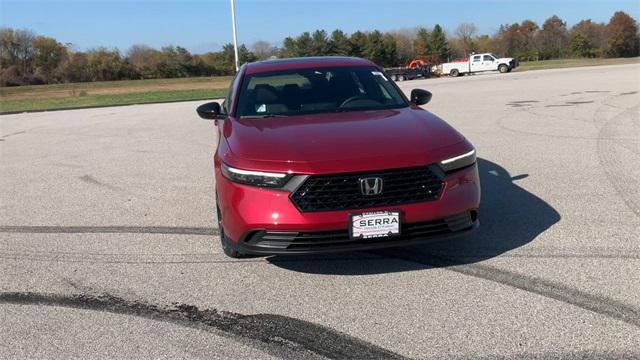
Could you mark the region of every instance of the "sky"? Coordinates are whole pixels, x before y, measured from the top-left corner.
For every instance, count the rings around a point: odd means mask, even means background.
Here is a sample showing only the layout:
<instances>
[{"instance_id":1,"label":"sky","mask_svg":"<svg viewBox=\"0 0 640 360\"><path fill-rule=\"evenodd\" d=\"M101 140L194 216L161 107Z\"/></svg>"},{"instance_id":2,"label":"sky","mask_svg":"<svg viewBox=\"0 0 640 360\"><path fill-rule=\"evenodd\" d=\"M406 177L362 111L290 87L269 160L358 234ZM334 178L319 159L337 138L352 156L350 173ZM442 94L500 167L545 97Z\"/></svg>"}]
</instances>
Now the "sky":
<instances>
[{"instance_id":1,"label":"sky","mask_svg":"<svg viewBox=\"0 0 640 360\"><path fill-rule=\"evenodd\" d=\"M348 33L358 30L378 29L385 31L422 26L431 27L439 22L450 34L460 22L473 22L481 34L492 34L503 24L532 19L540 25L551 15L558 15L570 25L587 18L606 23L615 11L622 10L640 21L640 0L423 0L342 0L236 0L238 39L249 46L257 40L266 40L278 46L285 37L324 28L329 33L337 27ZM77 50L84 50L100 46L126 51L132 44L145 44L157 48L169 44L180 45L195 53L217 50L224 44L232 41L230 0L0 0L0 22L2 26L29 29L40 35L52 36L62 43L72 43Z\"/></svg>"}]
</instances>

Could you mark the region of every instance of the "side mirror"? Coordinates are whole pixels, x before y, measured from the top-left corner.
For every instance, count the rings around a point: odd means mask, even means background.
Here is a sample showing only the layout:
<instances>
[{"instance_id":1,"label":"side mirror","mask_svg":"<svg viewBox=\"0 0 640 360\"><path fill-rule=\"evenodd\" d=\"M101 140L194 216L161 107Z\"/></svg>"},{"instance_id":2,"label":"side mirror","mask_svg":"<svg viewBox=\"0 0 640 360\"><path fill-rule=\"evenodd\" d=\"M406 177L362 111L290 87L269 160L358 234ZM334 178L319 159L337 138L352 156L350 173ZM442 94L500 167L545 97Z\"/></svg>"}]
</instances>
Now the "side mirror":
<instances>
[{"instance_id":1,"label":"side mirror","mask_svg":"<svg viewBox=\"0 0 640 360\"><path fill-rule=\"evenodd\" d=\"M410 100L413 104L418 105L422 105L426 104L430 101L432 97L432 93L428 91L421 89L413 89L411 92Z\"/></svg>"},{"instance_id":2,"label":"side mirror","mask_svg":"<svg viewBox=\"0 0 640 360\"><path fill-rule=\"evenodd\" d=\"M227 116L221 113L221 107L219 103L215 102L210 102L199 106L196 110L199 116L204 119L209 120L214 120L223 119Z\"/></svg>"}]
</instances>

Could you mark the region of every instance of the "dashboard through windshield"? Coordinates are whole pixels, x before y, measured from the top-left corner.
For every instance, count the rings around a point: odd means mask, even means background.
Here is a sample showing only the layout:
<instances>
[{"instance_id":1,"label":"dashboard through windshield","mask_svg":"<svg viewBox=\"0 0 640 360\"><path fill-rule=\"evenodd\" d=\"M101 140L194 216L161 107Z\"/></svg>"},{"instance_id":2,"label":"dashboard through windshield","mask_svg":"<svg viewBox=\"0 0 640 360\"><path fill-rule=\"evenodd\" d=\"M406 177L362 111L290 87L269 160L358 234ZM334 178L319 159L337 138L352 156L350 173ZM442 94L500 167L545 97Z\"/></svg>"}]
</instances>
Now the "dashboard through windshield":
<instances>
[{"instance_id":1,"label":"dashboard through windshield","mask_svg":"<svg viewBox=\"0 0 640 360\"><path fill-rule=\"evenodd\" d=\"M292 115L314 113L395 108L408 106L407 102L386 76L375 67L361 66L348 67L310 68L251 74L244 77L241 89L236 112L238 117L265 117L281 115Z\"/></svg>"}]
</instances>

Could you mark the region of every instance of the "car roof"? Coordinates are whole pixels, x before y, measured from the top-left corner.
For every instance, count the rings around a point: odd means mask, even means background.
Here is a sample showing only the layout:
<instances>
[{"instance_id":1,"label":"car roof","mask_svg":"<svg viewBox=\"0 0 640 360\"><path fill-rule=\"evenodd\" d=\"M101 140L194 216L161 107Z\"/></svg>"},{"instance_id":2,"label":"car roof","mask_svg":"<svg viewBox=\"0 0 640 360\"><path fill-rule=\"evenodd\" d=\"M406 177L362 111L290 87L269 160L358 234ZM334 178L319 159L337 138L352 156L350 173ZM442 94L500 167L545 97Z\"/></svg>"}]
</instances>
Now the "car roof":
<instances>
[{"instance_id":1,"label":"car roof","mask_svg":"<svg viewBox=\"0 0 640 360\"><path fill-rule=\"evenodd\" d=\"M338 56L324 56L320 57L303 57L293 58L271 59L249 63L245 65L245 74L251 74L292 69L299 69L323 67L356 66L376 66L373 62L362 58Z\"/></svg>"}]
</instances>

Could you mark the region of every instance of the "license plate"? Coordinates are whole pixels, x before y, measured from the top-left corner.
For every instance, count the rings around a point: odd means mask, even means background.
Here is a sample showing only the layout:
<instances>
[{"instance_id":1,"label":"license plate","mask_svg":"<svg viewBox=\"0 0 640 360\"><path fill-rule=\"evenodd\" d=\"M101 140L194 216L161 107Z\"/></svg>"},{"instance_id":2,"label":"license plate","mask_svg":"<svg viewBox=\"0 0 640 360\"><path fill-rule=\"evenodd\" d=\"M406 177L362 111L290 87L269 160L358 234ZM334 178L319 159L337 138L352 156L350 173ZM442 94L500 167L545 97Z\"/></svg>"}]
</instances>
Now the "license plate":
<instances>
[{"instance_id":1,"label":"license plate","mask_svg":"<svg viewBox=\"0 0 640 360\"><path fill-rule=\"evenodd\" d=\"M362 239L371 238L387 237L400 235L400 211L394 210L396 211L383 211L369 212L350 214L350 236L353 238L358 238Z\"/></svg>"}]
</instances>

